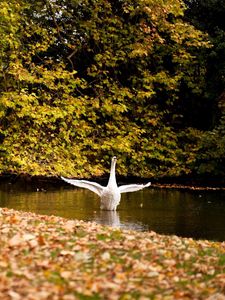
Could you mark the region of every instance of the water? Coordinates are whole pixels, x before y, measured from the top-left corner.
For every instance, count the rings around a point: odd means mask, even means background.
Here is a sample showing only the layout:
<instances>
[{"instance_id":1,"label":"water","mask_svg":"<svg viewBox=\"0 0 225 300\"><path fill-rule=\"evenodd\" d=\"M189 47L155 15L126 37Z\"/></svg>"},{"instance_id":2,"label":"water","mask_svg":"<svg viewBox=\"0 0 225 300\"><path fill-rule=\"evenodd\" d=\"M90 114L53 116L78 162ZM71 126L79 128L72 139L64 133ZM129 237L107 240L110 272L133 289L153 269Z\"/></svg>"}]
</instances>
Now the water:
<instances>
[{"instance_id":1,"label":"water","mask_svg":"<svg viewBox=\"0 0 225 300\"><path fill-rule=\"evenodd\" d=\"M185 237L192 237L198 239L204 239L225 241L225 191L192 191L172 190L148 188L138 192L132 193L122 194L121 204L118 207L118 211L114 212L100 210L100 201L97 195L87 190L74 188L69 186L50 186L43 190L36 184L28 185L24 183L11 184L7 183L0 183L0 206L5 207L42 214L62 216L66 218L90 221L112 226L117 226L122 228L146 231L152 230L158 233L169 234L174 234Z\"/></svg>"}]
</instances>

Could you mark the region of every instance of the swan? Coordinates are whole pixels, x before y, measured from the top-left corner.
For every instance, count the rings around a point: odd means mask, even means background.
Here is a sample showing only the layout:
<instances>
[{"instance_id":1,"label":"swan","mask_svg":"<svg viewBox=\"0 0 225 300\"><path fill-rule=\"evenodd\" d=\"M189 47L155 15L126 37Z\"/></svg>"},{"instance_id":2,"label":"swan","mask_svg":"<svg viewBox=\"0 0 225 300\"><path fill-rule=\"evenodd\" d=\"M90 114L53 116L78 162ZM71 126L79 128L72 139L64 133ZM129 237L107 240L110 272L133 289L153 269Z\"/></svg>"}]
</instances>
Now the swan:
<instances>
[{"instance_id":1,"label":"swan","mask_svg":"<svg viewBox=\"0 0 225 300\"><path fill-rule=\"evenodd\" d=\"M123 185L118 187L116 180L116 174L115 170L117 158L114 156L111 161L110 175L109 178L107 186L105 187L95 182L93 182L85 180L75 180L66 178L61 176L61 179L68 183L73 185L77 187L85 188L95 193L99 196L101 200L101 204L100 208L103 210L115 211L117 207L120 202L121 197L121 193L132 192L138 191L142 189L151 185L151 181L146 184L133 184Z\"/></svg>"}]
</instances>

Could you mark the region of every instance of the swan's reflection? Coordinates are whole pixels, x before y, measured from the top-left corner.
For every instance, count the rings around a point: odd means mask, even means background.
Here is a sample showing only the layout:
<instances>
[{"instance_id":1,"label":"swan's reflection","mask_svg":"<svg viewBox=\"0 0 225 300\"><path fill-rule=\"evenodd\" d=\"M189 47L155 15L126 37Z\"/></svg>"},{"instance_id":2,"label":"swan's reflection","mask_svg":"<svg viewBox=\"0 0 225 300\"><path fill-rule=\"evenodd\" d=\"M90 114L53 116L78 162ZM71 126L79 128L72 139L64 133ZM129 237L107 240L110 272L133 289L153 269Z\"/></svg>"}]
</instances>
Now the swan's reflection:
<instances>
[{"instance_id":1,"label":"swan's reflection","mask_svg":"<svg viewBox=\"0 0 225 300\"><path fill-rule=\"evenodd\" d=\"M130 229L140 231L146 230L148 229L147 226L146 226L140 222L134 221L136 222L131 222L127 220L120 221L120 216L118 211L111 211L101 210L98 216L96 216L95 220L96 222L104 225L126 229Z\"/></svg>"},{"instance_id":2,"label":"swan's reflection","mask_svg":"<svg viewBox=\"0 0 225 300\"><path fill-rule=\"evenodd\" d=\"M95 221L102 224L114 227L121 227L121 224L119 214L117 211L111 211L101 210L99 215L98 216Z\"/></svg>"}]
</instances>

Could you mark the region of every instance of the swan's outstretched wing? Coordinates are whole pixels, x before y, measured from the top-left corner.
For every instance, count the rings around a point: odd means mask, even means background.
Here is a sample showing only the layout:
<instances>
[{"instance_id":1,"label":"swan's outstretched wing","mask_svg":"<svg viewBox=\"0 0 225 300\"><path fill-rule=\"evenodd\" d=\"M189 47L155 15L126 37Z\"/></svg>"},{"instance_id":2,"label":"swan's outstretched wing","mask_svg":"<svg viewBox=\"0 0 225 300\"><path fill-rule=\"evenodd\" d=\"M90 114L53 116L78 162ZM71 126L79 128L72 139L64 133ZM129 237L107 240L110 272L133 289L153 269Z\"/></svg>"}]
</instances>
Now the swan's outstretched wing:
<instances>
[{"instance_id":1,"label":"swan's outstretched wing","mask_svg":"<svg viewBox=\"0 0 225 300\"><path fill-rule=\"evenodd\" d=\"M123 185L119 187L119 189L120 193L133 192L143 189L146 187L150 186L151 184L151 182L146 183L148 184L135 184Z\"/></svg>"},{"instance_id":2,"label":"swan's outstretched wing","mask_svg":"<svg viewBox=\"0 0 225 300\"><path fill-rule=\"evenodd\" d=\"M86 180L77 180L65 178L61 176L62 179L66 182L75 186L88 189L93 192L101 196L102 192L104 188L104 187L99 184L95 182L91 182Z\"/></svg>"}]
</instances>

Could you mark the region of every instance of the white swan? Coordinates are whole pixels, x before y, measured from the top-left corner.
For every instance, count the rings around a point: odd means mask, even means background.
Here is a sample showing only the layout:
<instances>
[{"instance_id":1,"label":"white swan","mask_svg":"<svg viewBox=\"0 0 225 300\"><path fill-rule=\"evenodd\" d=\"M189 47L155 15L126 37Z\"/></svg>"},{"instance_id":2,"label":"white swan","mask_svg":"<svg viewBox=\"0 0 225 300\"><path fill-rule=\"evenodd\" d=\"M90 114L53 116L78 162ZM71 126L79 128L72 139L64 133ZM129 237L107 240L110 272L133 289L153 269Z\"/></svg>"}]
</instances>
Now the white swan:
<instances>
[{"instance_id":1,"label":"white swan","mask_svg":"<svg viewBox=\"0 0 225 300\"><path fill-rule=\"evenodd\" d=\"M111 164L110 175L108 183L106 187L102 186L98 183L85 180L77 180L69 179L62 177L61 178L68 183L69 183L75 186L88 189L97 194L101 199L101 204L100 208L104 210L116 210L121 198L121 193L132 192L140 190L151 185L151 181L146 184L131 184L119 186L120 187L117 186L115 169L116 163L116 159L115 155L112 159Z\"/></svg>"}]
</instances>

